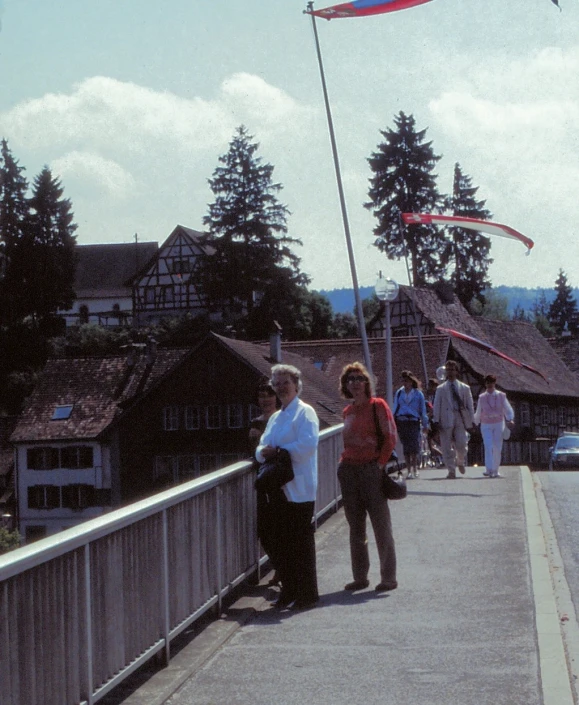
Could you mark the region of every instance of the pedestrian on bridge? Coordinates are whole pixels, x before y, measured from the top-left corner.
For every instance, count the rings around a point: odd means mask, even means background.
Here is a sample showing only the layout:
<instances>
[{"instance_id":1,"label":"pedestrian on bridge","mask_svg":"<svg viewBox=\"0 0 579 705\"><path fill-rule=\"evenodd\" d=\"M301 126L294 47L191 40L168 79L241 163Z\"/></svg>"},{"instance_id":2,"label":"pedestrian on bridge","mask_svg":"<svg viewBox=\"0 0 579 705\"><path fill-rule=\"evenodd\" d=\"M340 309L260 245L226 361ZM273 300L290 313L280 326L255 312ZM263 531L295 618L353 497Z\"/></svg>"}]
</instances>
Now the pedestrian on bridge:
<instances>
[{"instance_id":1,"label":"pedestrian on bridge","mask_svg":"<svg viewBox=\"0 0 579 705\"><path fill-rule=\"evenodd\" d=\"M350 547L353 581L345 585L345 590L351 591L365 589L370 585L368 577L370 565L366 527L367 514L369 515L376 541L380 565L380 581L375 588L379 593L397 588L395 547L388 503L382 492L382 477L396 444L397 434L394 419L390 409L385 401L372 395L372 387L368 371L361 363L355 362L344 367L340 381L340 389L343 396L352 402L344 409L343 450L338 469L338 478L340 482L345 514L350 530Z\"/></svg>"},{"instance_id":2,"label":"pedestrian on bridge","mask_svg":"<svg viewBox=\"0 0 579 705\"><path fill-rule=\"evenodd\" d=\"M485 475L492 478L500 477L499 468L501 459L503 442L505 435L510 435L510 431L514 424L514 411L507 398L505 393L496 389L497 377L493 374L487 374L484 379L486 391L479 396L475 416L475 423L480 424L485 452Z\"/></svg>"},{"instance_id":3,"label":"pedestrian on bridge","mask_svg":"<svg viewBox=\"0 0 579 705\"><path fill-rule=\"evenodd\" d=\"M271 383L281 403L281 409L275 412L270 418L256 450L256 459L260 462L273 459L281 448L287 450L291 457L294 479L281 487L288 502L279 504L276 524L278 537L277 567L281 583L281 590L275 607L296 610L312 608L319 599L317 580L314 529L312 522L317 489L317 449L319 437L319 422L315 410L298 397L302 389L301 371L293 366L280 364L272 366Z\"/></svg>"}]
</instances>

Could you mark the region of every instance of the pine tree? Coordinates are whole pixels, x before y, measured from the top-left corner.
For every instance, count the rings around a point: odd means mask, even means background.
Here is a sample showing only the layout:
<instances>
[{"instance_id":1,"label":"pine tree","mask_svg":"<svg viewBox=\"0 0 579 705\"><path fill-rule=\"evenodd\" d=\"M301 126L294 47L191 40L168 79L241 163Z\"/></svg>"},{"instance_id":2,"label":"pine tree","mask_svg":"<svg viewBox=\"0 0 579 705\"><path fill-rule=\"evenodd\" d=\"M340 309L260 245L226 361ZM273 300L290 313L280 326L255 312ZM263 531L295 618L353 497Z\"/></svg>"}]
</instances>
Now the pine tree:
<instances>
[{"instance_id":1,"label":"pine tree","mask_svg":"<svg viewBox=\"0 0 579 705\"><path fill-rule=\"evenodd\" d=\"M204 242L215 252L203 262L200 274L202 287L210 310L220 312L224 320L235 323L238 333L259 337L269 330L271 319L263 320L264 316L283 317L284 301L296 287L307 283L308 279L299 269L300 260L291 249L290 245L301 244L300 240L288 236L287 220L290 210L276 198L283 186L272 181L274 166L264 163L256 154L259 146L243 125L236 130L227 153L219 158L220 165L216 168L209 183L215 199L203 221L209 230Z\"/></svg>"},{"instance_id":2,"label":"pine tree","mask_svg":"<svg viewBox=\"0 0 579 705\"><path fill-rule=\"evenodd\" d=\"M468 310L474 297L481 303L484 303L483 291L491 285L488 275L488 269L493 260L489 256L491 245L490 238L474 231L456 227L449 228L447 250L443 259L452 269L450 279L457 297ZM477 187L473 187L471 178L463 173L457 162L454 169L453 193L447 200L447 207L452 215L480 219L489 219L493 216L485 207L485 201L476 199Z\"/></svg>"},{"instance_id":3,"label":"pine tree","mask_svg":"<svg viewBox=\"0 0 579 705\"><path fill-rule=\"evenodd\" d=\"M561 268L554 286L556 296L549 308L549 320L557 334L561 335L566 330L575 335L578 329L578 318L577 303L572 294L572 288L568 283L567 276Z\"/></svg>"},{"instance_id":4,"label":"pine tree","mask_svg":"<svg viewBox=\"0 0 579 705\"><path fill-rule=\"evenodd\" d=\"M61 309L69 309L75 299L74 286L75 262L75 238L74 233L77 227L73 222L70 200L62 198L63 189L59 180L53 177L49 168L45 167L34 181L30 203L31 212L23 243L22 285L24 312L41 321L46 319Z\"/></svg>"},{"instance_id":5,"label":"pine tree","mask_svg":"<svg viewBox=\"0 0 579 705\"><path fill-rule=\"evenodd\" d=\"M394 119L396 130L380 131L385 140L368 160L374 176L370 179L369 202L363 205L371 210L379 222L373 231L376 237L374 244L392 260L406 256L410 257L413 285L420 285L440 278L445 270L442 258L445 246L444 235L436 226L424 225L414 225L410 228L405 228L401 235L400 212L432 212L438 209L442 201L436 185L436 175L433 170L440 157L433 153L431 142L424 142L426 130L416 131L414 117L401 112Z\"/></svg>"},{"instance_id":6,"label":"pine tree","mask_svg":"<svg viewBox=\"0 0 579 705\"><path fill-rule=\"evenodd\" d=\"M19 318L19 304L22 288L22 273L19 268L24 264L19 254L24 239L29 210L27 198L28 183L23 174L24 170L13 157L5 139L2 139L0 150L0 327L14 324Z\"/></svg>"}]
</instances>

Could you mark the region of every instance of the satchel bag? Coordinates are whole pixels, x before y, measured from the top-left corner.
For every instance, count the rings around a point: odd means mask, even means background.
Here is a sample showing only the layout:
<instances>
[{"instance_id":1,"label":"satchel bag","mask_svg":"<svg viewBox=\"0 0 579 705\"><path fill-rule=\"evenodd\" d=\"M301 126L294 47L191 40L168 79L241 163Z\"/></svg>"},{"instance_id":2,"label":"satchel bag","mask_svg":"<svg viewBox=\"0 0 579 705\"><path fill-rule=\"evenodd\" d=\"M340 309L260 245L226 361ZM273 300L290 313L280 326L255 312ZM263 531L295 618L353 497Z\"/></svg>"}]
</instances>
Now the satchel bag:
<instances>
[{"instance_id":1,"label":"satchel bag","mask_svg":"<svg viewBox=\"0 0 579 705\"><path fill-rule=\"evenodd\" d=\"M405 498L407 495L407 490L406 481L401 471L396 453L393 451L389 461L396 460L396 477L391 477L386 467L383 472L381 486L382 492L385 498L389 500L396 500ZM384 435L380 427L374 402L372 402L374 420L378 442L377 447L378 451L380 451L384 441Z\"/></svg>"},{"instance_id":2,"label":"satchel bag","mask_svg":"<svg viewBox=\"0 0 579 705\"><path fill-rule=\"evenodd\" d=\"M294 475L290 453L286 450L280 447L274 457L266 461L259 467L257 476L254 485L255 489L270 494L279 490L286 484L294 479Z\"/></svg>"}]
</instances>

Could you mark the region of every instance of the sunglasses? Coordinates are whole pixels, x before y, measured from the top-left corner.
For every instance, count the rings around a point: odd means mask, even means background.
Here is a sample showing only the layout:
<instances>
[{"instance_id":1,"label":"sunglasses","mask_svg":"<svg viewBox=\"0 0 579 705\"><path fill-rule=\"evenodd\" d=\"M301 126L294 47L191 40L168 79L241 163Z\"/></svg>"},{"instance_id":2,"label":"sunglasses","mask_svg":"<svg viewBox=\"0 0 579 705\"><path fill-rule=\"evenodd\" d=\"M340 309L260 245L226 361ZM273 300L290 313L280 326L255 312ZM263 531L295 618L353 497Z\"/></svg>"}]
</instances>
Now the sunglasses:
<instances>
[{"instance_id":1,"label":"sunglasses","mask_svg":"<svg viewBox=\"0 0 579 705\"><path fill-rule=\"evenodd\" d=\"M347 382L349 383L362 382L367 382L367 379L363 376L359 375L361 376L350 376L347 378Z\"/></svg>"}]
</instances>

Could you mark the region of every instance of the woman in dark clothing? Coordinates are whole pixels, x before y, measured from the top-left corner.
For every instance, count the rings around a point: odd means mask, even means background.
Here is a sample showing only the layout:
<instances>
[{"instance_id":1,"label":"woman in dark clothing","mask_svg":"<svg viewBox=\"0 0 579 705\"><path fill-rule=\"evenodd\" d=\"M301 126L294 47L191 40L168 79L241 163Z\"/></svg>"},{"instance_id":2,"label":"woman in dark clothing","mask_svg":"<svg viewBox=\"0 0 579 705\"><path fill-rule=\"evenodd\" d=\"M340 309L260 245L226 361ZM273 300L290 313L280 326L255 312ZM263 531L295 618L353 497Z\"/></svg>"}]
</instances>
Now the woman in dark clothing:
<instances>
[{"instance_id":1,"label":"woman in dark clothing","mask_svg":"<svg viewBox=\"0 0 579 705\"><path fill-rule=\"evenodd\" d=\"M257 531L260 542L264 551L268 556L271 564L274 569L274 575L269 582L270 586L279 585L279 578L276 559L277 551L277 542L275 538L276 534L274 525L278 512L278 504L286 501L284 493L280 490L274 495L268 495L261 491L257 491ZM253 456L269 419L281 405L279 400L268 378L264 377L259 383L257 393L257 401L261 414L250 422L249 439L251 455Z\"/></svg>"}]
</instances>

